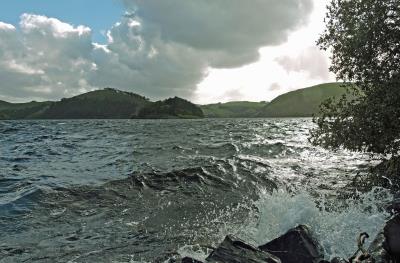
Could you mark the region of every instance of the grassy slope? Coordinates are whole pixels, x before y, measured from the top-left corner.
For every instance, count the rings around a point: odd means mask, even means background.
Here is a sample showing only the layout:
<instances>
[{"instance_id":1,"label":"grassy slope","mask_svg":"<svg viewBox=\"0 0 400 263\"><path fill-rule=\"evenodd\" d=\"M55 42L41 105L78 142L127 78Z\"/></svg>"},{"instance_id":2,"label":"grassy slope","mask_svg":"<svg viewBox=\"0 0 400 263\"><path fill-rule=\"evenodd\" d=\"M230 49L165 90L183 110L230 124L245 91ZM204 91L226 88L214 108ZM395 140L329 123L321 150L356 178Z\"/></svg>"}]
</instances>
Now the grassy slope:
<instances>
[{"instance_id":1,"label":"grassy slope","mask_svg":"<svg viewBox=\"0 0 400 263\"><path fill-rule=\"evenodd\" d=\"M120 91L108 88L106 89L93 91L67 99L63 99L60 101L52 104L44 113L39 116L42 118L51 119L55 118L66 119L79 118L77 119L104 118L106 119L111 118L129 118L136 114L142 108L150 102L144 97L133 93Z\"/></svg>"},{"instance_id":2,"label":"grassy slope","mask_svg":"<svg viewBox=\"0 0 400 263\"><path fill-rule=\"evenodd\" d=\"M260 117L310 117L319 112L319 106L322 102L331 97L339 97L345 93L345 88L341 87L339 83L328 83L290 92L277 97L261 110L258 115Z\"/></svg>"},{"instance_id":3,"label":"grassy slope","mask_svg":"<svg viewBox=\"0 0 400 263\"><path fill-rule=\"evenodd\" d=\"M5 101L0 100L0 109L7 107L11 105L12 104Z\"/></svg>"},{"instance_id":4,"label":"grassy slope","mask_svg":"<svg viewBox=\"0 0 400 263\"><path fill-rule=\"evenodd\" d=\"M17 103L10 103L2 101L0 101L0 119L15 119L34 118L49 107L50 104L51 106L51 102L39 102Z\"/></svg>"},{"instance_id":5,"label":"grassy slope","mask_svg":"<svg viewBox=\"0 0 400 263\"><path fill-rule=\"evenodd\" d=\"M64 99L59 102L45 102L11 103L0 101L0 119L25 119L46 118L50 119L55 118L79 118L83 119L88 118L130 118L136 116L145 106L149 111L143 117L155 117L159 116L166 117L177 117L184 118L201 117L200 111L204 111L204 116L210 118L233 117L308 117L318 112L318 108L321 102L330 97L337 97L344 93L345 89L341 87L339 83L327 83L287 93L280 96L269 103L263 102L249 102L243 101L213 104L200 106L202 110L198 111L194 105L189 102L176 98L160 102L152 103L145 98L137 94L110 89L99 90L87 93L68 99ZM171 105L166 105L166 102L171 102Z\"/></svg>"},{"instance_id":6,"label":"grassy slope","mask_svg":"<svg viewBox=\"0 0 400 263\"><path fill-rule=\"evenodd\" d=\"M0 119L70 119L75 118L79 119L96 118L129 118L150 102L145 97L132 93L115 90L106 88L108 89L98 90L90 92L56 102L40 102L18 103L11 103L0 101Z\"/></svg>"},{"instance_id":7,"label":"grassy slope","mask_svg":"<svg viewBox=\"0 0 400 263\"><path fill-rule=\"evenodd\" d=\"M233 102L221 103L204 105L200 106L204 113L205 117L212 118L230 118L251 117L255 117L260 110L268 104L265 102L258 102L238 101Z\"/></svg>"}]
</instances>

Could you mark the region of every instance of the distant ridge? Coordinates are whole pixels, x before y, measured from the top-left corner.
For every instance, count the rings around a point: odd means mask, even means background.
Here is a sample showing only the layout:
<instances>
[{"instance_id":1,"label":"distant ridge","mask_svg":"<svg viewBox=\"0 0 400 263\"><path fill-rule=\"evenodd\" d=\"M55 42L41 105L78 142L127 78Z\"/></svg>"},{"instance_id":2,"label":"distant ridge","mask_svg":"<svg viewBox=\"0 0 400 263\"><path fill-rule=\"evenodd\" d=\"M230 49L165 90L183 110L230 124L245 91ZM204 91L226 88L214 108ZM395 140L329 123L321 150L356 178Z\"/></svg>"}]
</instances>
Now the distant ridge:
<instances>
[{"instance_id":1,"label":"distant ridge","mask_svg":"<svg viewBox=\"0 0 400 263\"><path fill-rule=\"evenodd\" d=\"M173 97L175 98L170 98L163 101L158 101L147 105L140 110L136 117L139 118L164 119L172 118L176 118L176 117L185 119L204 118L203 110L196 105L188 101L178 97Z\"/></svg>"},{"instance_id":2,"label":"distant ridge","mask_svg":"<svg viewBox=\"0 0 400 263\"><path fill-rule=\"evenodd\" d=\"M257 117L311 117L318 114L320 104L329 98L340 98L346 91L346 89L342 83L327 83L293 91L279 96L273 100L258 112Z\"/></svg>"},{"instance_id":3,"label":"distant ridge","mask_svg":"<svg viewBox=\"0 0 400 263\"><path fill-rule=\"evenodd\" d=\"M310 117L319 113L319 105L328 98L337 98L344 94L346 90L341 83L327 83L290 92L279 96L270 102L255 102L241 101L203 105L196 105L186 100L176 97L167 99L162 101L152 102L145 97L134 93L107 88L86 93L70 98L55 102L44 102L10 103L0 100L0 119L118 119L141 118L157 119L162 118L244 118L267 117Z\"/></svg>"},{"instance_id":4,"label":"distant ridge","mask_svg":"<svg viewBox=\"0 0 400 263\"><path fill-rule=\"evenodd\" d=\"M259 111L269 103L267 102L260 102L238 101L233 101L235 102L220 103L204 105L200 106L204 113L205 117L210 118L239 118L252 117L256 117Z\"/></svg>"},{"instance_id":5,"label":"distant ridge","mask_svg":"<svg viewBox=\"0 0 400 263\"><path fill-rule=\"evenodd\" d=\"M161 102L152 102L143 96L134 93L108 88L93 91L70 98L66 98L56 102L42 102L14 103L0 102L0 119L124 119L137 118L142 109L147 108L153 105L157 105ZM179 103L176 105L173 113L164 107L159 109L159 114L171 118L199 118L203 117L203 113L199 107L187 101L185 104ZM142 115L141 118L157 118L160 116ZM174 114L174 112L179 113L184 113L189 106L191 114ZM171 100L184 100L179 98L175 98Z\"/></svg>"},{"instance_id":6,"label":"distant ridge","mask_svg":"<svg viewBox=\"0 0 400 263\"><path fill-rule=\"evenodd\" d=\"M130 118L138 113L139 110L151 102L146 98L137 94L108 88L105 89L93 91L53 103L40 115L41 118L48 119L72 119L76 118L81 119L125 119Z\"/></svg>"},{"instance_id":7,"label":"distant ridge","mask_svg":"<svg viewBox=\"0 0 400 263\"><path fill-rule=\"evenodd\" d=\"M5 106L7 106L11 104L11 103L4 101L0 100L0 109Z\"/></svg>"},{"instance_id":8,"label":"distant ridge","mask_svg":"<svg viewBox=\"0 0 400 263\"><path fill-rule=\"evenodd\" d=\"M2 101L0 103L0 119L33 119L44 110L52 103L50 102L36 102L34 101L26 103L10 103Z\"/></svg>"}]
</instances>

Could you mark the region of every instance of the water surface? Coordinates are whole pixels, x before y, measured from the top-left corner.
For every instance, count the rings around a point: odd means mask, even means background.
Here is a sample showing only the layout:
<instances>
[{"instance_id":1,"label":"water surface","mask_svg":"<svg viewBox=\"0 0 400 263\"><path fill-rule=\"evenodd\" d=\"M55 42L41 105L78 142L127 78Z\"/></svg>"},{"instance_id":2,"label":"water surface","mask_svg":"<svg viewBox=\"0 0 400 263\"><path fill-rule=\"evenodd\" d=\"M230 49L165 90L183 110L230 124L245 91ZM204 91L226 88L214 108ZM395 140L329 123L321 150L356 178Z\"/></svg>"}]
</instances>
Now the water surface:
<instances>
[{"instance_id":1,"label":"water surface","mask_svg":"<svg viewBox=\"0 0 400 263\"><path fill-rule=\"evenodd\" d=\"M228 233L236 235L255 245L260 245L301 223L310 224L323 244L328 259L333 255L350 256L356 249L355 237L361 232L376 234L387 215L378 205L390 197L383 188L355 195L346 186L356 174L362 176L371 164L366 156L346 151L334 152L311 146L307 139L312 122L308 119L207 119L203 120L80 120L56 121L0 121L0 262L165 262L169 259L187 255L204 258L208 247L217 245Z\"/></svg>"}]
</instances>

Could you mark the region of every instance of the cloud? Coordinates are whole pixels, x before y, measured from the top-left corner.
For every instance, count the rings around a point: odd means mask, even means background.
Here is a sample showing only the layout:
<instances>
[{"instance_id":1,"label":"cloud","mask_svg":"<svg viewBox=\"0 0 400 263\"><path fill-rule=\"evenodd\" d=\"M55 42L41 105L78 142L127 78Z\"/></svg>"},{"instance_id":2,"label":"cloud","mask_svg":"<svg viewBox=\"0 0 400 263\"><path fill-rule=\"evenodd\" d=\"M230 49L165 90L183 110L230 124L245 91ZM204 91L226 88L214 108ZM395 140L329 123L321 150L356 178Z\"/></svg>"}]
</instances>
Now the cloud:
<instances>
[{"instance_id":1,"label":"cloud","mask_svg":"<svg viewBox=\"0 0 400 263\"><path fill-rule=\"evenodd\" d=\"M22 98L29 98L50 99L73 95L89 87L80 80L86 79L93 66L91 57L92 45L90 29L82 26L76 27L71 26L56 19L43 16L27 14L22 14L19 29L8 27L8 29L2 26L0 28L0 51L0 79L2 83L0 90L2 97L18 100Z\"/></svg>"},{"instance_id":2,"label":"cloud","mask_svg":"<svg viewBox=\"0 0 400 263\"><path fill-rule=\"evenodd\" d=\"M126 18L117 24L108 32L109 43L106 47L95 49L93 57L94 61L98 66L98 70L91 75L90 82L95 86L111 86L121 88L127 90L133 90L150 97L157 98L174 95L189 97L195 85L203 79L206 73L206 69L207 65L200 54L190 47L185 46L178 43L164 42L157 38L149 40L144 38L142 33L142 29L132 18Z\"/></svg>"},{"instance_id":3,"label":"cloud","mask_svg":"<svg viewBox=\"0 0 400 263\"><path fill-rule=\"evenodd\" d=\"M324 52L320 50L316 47L308 47L303 51L296 57L283 56L275 59L287 72L306 72L310 78L327 80L330 76L329 71L329 60L327 56Z\"/></svg>"},{"instance_id":4,"label":"cloud","mask_svg":"<svg viewBox=\"0 0 400 263\"><path fill-rule=\"evenodd\" d=\"M210 68L227 68L238 67L256 61L259 57L259 49L264 46L277 45L286 41L289 33L306 23L313 7L312 0L201 0L123 0L128 12L123 18L105 33L108 39L108 43L101 45L93 42L91 29L83 25L74 26L54 18L31 14L22 14L19 27L0 22L0 79L4 84L0 86L0 97L14 100L29 99L56 99L107 86L137 92L155 99L175 95L191 98L196 90L196 86L206 77Z\"/></svg>"},{"instance_id":5,"label":"cloud","mask_svg":"<svg viewBox=\"0 0 400 263\"><path fill-rule=\"evenodd\" d=\"M8 31L12 31L16 29L15 28L13 25L5 23L0 21L0 30Z\"/></svg>"},{"instance_id":6,"label":"cloud","mask_svg":"<svg viewBox=\"0 0 400 263\"><path fill-rule=\"evenodd\" d=\"M240 89L232 89L234 90L229 90L225 92L224 93L221 97L220 95L219 101L223 100L226 101L238 101L242 100L243 96L243 94Z\"/></svg>"},{"instance_id":7,"label":"cloud","mask_svg":"<svg viewBox=\"0 0 400 263\"><path fill-rule=\"evenodd\" d=\"M164 1L156 0L124 0L127 7L132 13L132 17L141 22L143 26L143 32L146 39L151 39L158 36L162 41L179 43L193 48L204 53L211 67L237 67L255 61L259 56L258 49L263 46L280 44L286 40L289 33L307 22L307 18L313 8L313 2L309 0L251 0L247 1L239 0L168 0Z\"/></svg>"},{"instance_id":8,"label":"cloud","mask_svg":"<svg viewBox=\"0 0 400 263\"><path fill-rule=\"evenodd\" d=\"M277 91L281 89L281 85L280 87L279 83L275 83L277 82L273 83L272 83L269 88L268 90L271 91Z\"/></svg>"}]
</instances>

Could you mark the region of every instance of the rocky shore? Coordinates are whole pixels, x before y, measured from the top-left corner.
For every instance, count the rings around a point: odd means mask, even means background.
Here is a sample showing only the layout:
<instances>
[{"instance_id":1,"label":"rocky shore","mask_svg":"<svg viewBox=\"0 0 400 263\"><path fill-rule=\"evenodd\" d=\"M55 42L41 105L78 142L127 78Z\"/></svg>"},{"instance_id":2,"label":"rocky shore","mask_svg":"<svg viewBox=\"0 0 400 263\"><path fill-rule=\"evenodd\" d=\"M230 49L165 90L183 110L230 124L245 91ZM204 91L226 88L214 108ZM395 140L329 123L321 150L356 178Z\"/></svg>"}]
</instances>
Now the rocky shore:
<instances>
[{"instance_id":1,"label":"rocky shore","mask_svg":"<svg viewBox=\"0 0 400 263\"><path fill-rule=\"evenodd\" d=\"M400 262L400 199L395 199L393 203L388 206L388 208L392 214L392 218L388 220L384 226L381 226L382 230L373 240L368 248L364 248L364 241L369 237L367 233L361 233L357 241L358 249L350 259L334 258L330 261L326 261L322 247L318 241L313 235L311 227L301 225L289 230L287 233L263 245L256 247L248 244L244 241L230 235L226 236L223 242L203 261L192 258L186 257L181 260L181 263L241 263L245 262L256 263L352 263L360 262L371 263L396 263Z\"/></svg>"}]
</instances>

